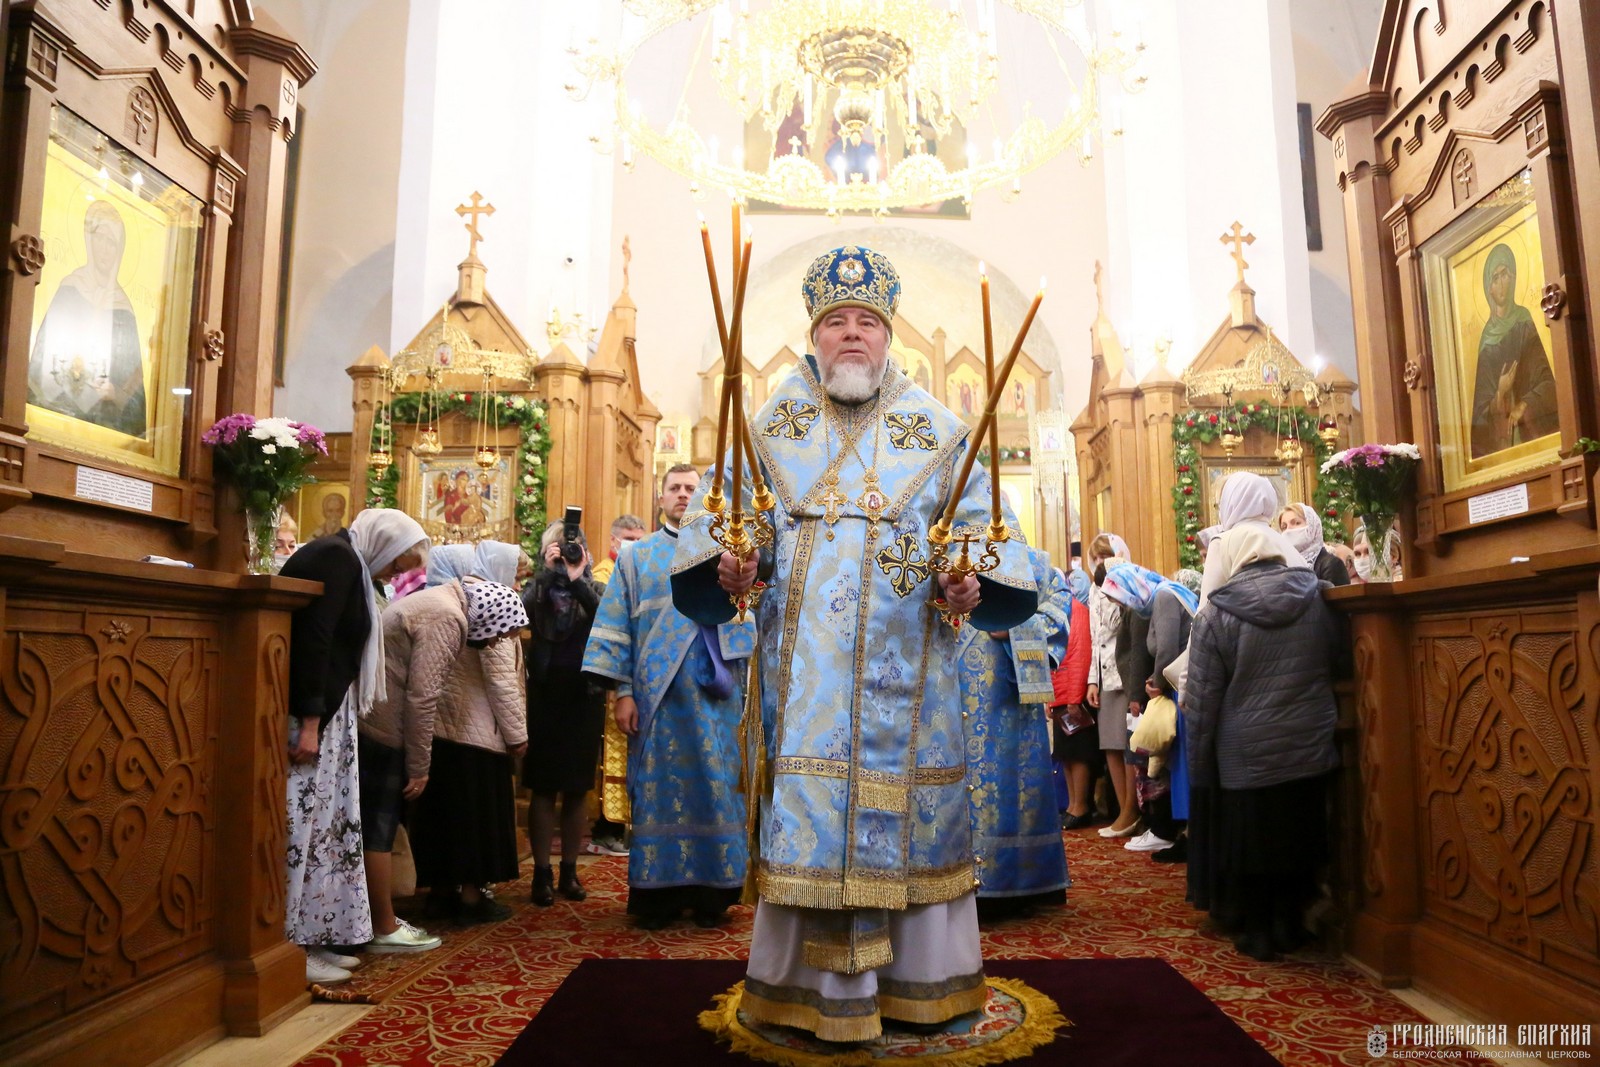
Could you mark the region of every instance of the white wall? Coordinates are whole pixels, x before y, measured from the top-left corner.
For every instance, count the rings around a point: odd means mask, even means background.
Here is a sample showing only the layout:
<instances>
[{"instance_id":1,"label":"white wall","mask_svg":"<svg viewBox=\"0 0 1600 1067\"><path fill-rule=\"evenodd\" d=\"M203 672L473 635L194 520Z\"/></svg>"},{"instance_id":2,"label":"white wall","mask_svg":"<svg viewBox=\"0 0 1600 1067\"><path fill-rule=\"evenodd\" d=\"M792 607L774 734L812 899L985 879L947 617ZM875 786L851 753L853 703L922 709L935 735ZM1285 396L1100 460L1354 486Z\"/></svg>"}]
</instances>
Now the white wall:
<instances>
[{"instance_id":1,"label":"white wall","mask_svg":"<svg viewBox=\"0 0 1600 1067\"><path fill-rule=\"evenodd\" d=\"M1237 279L1234 264L1220 238L1237 219L1256 240L1244 250L1259 312L1296 352L1309 357L1315 344L1295 120L1295 88L1287 0L1146 0L1133 6L1117 0L1100 0L1095 12L1103 24L1133 22L1146 39L1147 89L1127 100L1125 136L1108 153L1109 214L1113 253L1109 301L1112 317L1140 372L1149 368L1155 338L1171 336L1173 370L1187 364L1227 314L1227 294Z\"/></svg>"},{"instance_id":2,"label":"white wall","mask_svg":"<svg viewBox=\"0 0 1600 1067\"><path fill-rule=\"evenodd\" d=\"M300 164L286 324L284 386L275 393L275 411L334 431L351 428L349 382L343 370L373 343L388 348L399 184L397 179L405 82L406 30L410 0L262 0L257 10L280 26L285 35L300 42L318 65L318 72L299 97L307 115L299 137Z\"/></svg>"},{"instance_id":3,"label":"white wall","mask_svg":"<svg viewBox=\"0 0 1600 1067\"><path fill-rule=\"evenodd\" d=\"M1313 120L1337 100L1365 91L1366 78L1384 5L1383 0L1348 0L1334 5L1322 0L1290 0L1296 89L1299 101L1311 104ZM1331 142L1317 133L1314 143L1323 250L1309 253L1315 353L1338 367L1354 381L1357 377L1353 319L1342 198L1337 182Z\"/></svg>"}]
</instances>

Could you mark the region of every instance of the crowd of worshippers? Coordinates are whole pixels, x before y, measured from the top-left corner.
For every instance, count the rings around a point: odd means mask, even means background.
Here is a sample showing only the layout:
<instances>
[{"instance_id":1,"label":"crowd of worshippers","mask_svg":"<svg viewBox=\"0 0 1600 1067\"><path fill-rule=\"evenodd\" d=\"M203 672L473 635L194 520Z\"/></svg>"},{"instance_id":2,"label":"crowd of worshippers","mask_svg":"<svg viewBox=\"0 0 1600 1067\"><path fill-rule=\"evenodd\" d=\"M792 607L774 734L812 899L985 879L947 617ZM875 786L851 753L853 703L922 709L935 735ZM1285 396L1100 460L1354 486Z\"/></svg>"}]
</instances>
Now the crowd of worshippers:
<instances>
[{"instance_id":1,"label":"crowd of worshippers","mask_svg":"<svg viewBox=\"0 0 1600 1067\"><path fill-rule=\"evenodd\" d=\"M306 949L308 983L347 981L364 952L423 952L441 938L395 914L394 852L403 827L424 899L423 922L462 925L505 920L513 911L493 890L519 877L515 786L528 789L533 905L587 899L577 871L581 851L628 857L628 913L639 928L660 929L687 917L701 927L718 927L747 884L753 827L740 734L745 669L757 645L753 621L698 625L673 607L671 571L679 530L701 476L685 463L662 478L658 530L626 514L613 523L606 555L596 563L580 530L550 525L537 558L506 542L432 546L420 525L398 510L365 509L346 528L283 551L282 575L322 582L323 595L293 615L290 658L287 937ZM1064 570L1031 549L1040 595L1037 615L1005 634L965 629L957 642L978 910L993 921L1063 903L1069 879L1062 832L1086 829L1161 863L1188 863L1187 898L1234 938L1238 951L1263 961L1304 946L1328 851L1325 784L1335 765L1333 679L1346 662L1346 639L1320 591L1367 577L1373 550L1359 529L1352 548L1327 543L1315 508L1280 502L1268 480L1243 471L1228 478L1219 500L1220 522L1198 536L1204 568L1164 576L1137 564L1120 536L1103 531ZM628 820L588 817L609 716L627 747ZM550 864L559 829L559 868Z\"/></svg>"}]
</instances>

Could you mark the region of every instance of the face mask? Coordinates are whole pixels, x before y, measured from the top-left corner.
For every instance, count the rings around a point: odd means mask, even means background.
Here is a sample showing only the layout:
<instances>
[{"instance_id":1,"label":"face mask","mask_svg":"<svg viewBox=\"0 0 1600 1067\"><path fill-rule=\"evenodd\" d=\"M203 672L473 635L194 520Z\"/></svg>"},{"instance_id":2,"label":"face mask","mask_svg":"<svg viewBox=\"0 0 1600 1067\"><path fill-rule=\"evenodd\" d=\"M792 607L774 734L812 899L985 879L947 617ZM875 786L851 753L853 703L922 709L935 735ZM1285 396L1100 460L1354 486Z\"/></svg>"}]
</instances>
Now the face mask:
<instances>
[{"instance_id":1,"label":"face mask","mask_svg":"<svg viewBox=\"0 0 1600 1067\"><path fill-rule=\"evenodd\" d=\"M1305 552L1311 545L1313 541L1313 531L1308 525L1299 527L1293 527L1283 531L1284 535L1298 552Z\"/></svg>"},{"instance_id":2,"label":"face mask","mask_svg":"<svg viewBox=\"0 0 1600 1067\"><path fill-rule=\"evenodd\" d=\"M1370 555L1355 557L1354 562L1357 575L1364 581L1370 579L1373 561Z\"/></svg>"}]
</instances>

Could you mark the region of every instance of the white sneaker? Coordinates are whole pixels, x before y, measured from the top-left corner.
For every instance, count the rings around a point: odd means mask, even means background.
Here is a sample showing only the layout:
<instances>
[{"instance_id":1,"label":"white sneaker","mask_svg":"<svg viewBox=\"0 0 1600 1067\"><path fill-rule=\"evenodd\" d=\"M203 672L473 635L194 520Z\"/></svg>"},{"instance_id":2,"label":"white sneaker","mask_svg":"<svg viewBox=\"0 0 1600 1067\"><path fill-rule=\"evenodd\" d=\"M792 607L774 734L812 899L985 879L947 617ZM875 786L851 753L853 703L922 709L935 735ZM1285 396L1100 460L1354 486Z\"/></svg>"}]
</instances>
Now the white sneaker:
<instances>
[{"instance_id":1,"label":"white sneaker","mask_svg":"<svg viewBox=\"0 0 1600 1067\"><path fill-rule=\"evenodd\" d=\"M314 947L308 949L308 954L331 966L353 971L359 967L363 961L358 957L336 953L325 948Z\"/></svg>"},{"instance_id":2,"label":"white sneaker","mask_svg":"<svg viewBox=\"0 0 1600 1067\"><path fill-rule=\"evenodd\" d=\"M1161 838L1152 831L1146 831L1145 833L1129 841L1124 845L1125 849L1138 852L1157 851L1173 846L1174 842Z\"/></svg>"},{"instance_id":3,"label":"white sneaker","mask_svg":"<svg viewBox=\"0 0 1600 1067\"><path fill-rule=\"evenodd\" d=\"M370 951L381 953L410 952L426 951L439 947L441 938L414 926L401 919L393 933L376 935L370 945Z\"/></svg>"},{"instance_id":4,"label":"white sneaker","mask_svg":"<svg viewBox=\"0 0 1600 1067\"><path fill-rule=\"evenodd\" d=\"M308 984L332 985L348 981L352 976L350 971L330 963L319 957L317 953L308 951L306 959L306 976Z\"/></svg>"}]
</instances>

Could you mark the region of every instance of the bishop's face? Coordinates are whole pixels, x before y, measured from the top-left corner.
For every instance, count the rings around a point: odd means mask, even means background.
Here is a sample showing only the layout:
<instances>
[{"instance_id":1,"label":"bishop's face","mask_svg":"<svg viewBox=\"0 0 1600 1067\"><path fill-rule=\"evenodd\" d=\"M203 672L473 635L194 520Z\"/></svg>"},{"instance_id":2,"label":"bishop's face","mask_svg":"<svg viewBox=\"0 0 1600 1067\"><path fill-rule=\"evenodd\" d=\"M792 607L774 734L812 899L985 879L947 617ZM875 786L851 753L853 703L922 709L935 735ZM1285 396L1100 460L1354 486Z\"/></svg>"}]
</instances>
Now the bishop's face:
<instances>
[{"instance_id":1,"label":"bishop's face","mask_svg":"<svg viewBox=\"0 0 1600 1067\"><path fill-rule=\"evenodd\" d=\"M813 340L824 387L833 399L842 403L853 404L864 402L876 394L880 386L886 362L889 333L882 319L872 311L855 307L843 307L827 313L818 323L813 332Z\"/></svg>"}]
</instances>

